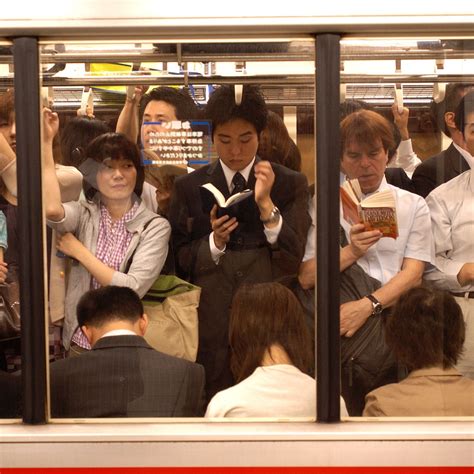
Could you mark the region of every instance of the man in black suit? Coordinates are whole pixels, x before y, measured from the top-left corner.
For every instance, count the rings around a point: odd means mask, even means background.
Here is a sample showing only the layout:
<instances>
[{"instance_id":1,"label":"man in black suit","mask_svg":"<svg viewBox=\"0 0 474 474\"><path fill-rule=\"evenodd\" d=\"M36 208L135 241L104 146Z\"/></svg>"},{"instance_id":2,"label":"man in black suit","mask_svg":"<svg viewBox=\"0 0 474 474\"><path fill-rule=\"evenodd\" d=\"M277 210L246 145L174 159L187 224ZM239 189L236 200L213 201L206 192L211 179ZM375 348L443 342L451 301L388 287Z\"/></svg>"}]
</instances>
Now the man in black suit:
<instances>
[{"instance_id":1,"label":"man in black suit","mask_svg":"<svg viewBox=\"0 0 474 474\"><path fill-rule=\"evenodd\" d=\"M425 197L436 187L452 179L470 168L468 163L464 157L463 152L466 148L462 134L455 126L455 111L461 100L468 92L474 89L474 84L470 83L454 83L447 86L444 100L438 104L433 101L433 110L436 122L440 128L447 136L452 138L452 142L448 148L440 153L424 161L416 168L412 178L412 182L415 192L423 197Z\"/></svg>"},{"instance_id":2,"label":"man in black suit","mask_svg":"<svg viewBox=\"0 0 474 474\"><path fill-rule=\"evenodd\" d=\"M199 309L199 342L198 361L206 368L206 394L208 401L216 392L233 385L228 344L228 317L233 294L242 283L271 281L283 276L296 274L303 255L307 232L309 225L307 180L304 175L268 161L260 160L256 155L260 134L266 124L267 108L260 90L252 86L244 86L240 102L233 86L222 86L211 95L204 115L213 123L213 140L219 160L176 180L169 216L172 227L172 237L178 270L181 276L202 287ZM213 183L227 199L235 191L245 188L253 189L253 196L246 200L238 219L227 215L218 218L216 205L210 210L203 208L199 187L206 183Z\"/></svg>"},{"instance_id":3,"label":"man in black suit","mask_svg":"<svg viewBox=\"0 0 474 474\"><path fill-rule=\"evenodd\" d=\"M137 294L127 287L108 286L85 293L77 306L78 323L92 345L92 350L73 358L56 361L50 365L51 385L51 411L53 417L170 417L199 416L203 414L204 371L202 366L158 352L148 345L143 337L148 324L148 318L143 312L143 306Z\"/></svg>"}]
</instances>

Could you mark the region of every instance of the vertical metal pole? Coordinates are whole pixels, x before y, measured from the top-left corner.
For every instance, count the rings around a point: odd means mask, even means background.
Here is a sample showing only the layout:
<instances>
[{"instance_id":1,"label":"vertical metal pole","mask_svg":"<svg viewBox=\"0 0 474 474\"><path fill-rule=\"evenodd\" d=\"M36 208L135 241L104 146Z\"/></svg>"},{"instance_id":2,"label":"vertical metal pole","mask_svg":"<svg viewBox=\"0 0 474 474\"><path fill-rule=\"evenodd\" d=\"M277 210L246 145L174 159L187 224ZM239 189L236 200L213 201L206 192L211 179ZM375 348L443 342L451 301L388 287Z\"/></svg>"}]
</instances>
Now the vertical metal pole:
<instances>
[{"instance_id":1,"label":"vertical metal pole","mask_svg":"<svg viewBox=\"0 0 474 474\"><path fill-rule=\"evenodd\" d=\"M13 53L14 57L15 110L16 114L18 193L18 225L21 250L20 255L20 287L21 321L23 409L23 419L25 423L37 424L46 422L46 348L44 276L42 198L41 175L40 104L40 75L38 45L37 38L23 37L14 39Z\"/></svg>"},{"instance_id":2,"label":"vertical metal pole","mask_svg":"<svg viewBox=\"0 0 474 474\"><path fill-rule=\"evenodd\" d=\"M339 182L340 156L339 105L340 61L340 36L335 34L316 34L316 130L317 152L316 175L317 245L317 340L316 346L317 362L317 421L322 422L336 422L340 420L340 358L339 335Z\"/></svg>"}]
</instances>

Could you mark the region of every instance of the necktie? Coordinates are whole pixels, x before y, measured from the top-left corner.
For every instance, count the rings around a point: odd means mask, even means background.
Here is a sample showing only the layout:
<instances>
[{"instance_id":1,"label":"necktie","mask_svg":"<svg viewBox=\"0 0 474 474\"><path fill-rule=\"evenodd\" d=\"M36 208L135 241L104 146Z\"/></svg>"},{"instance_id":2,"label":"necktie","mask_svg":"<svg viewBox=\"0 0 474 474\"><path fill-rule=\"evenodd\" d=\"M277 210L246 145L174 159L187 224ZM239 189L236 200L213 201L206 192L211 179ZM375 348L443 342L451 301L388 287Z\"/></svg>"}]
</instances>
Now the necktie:
<instances>
[{"instance_id":1,"label":"necktie","mask_svg":"<svg viewBox=\"0 0 474 474\"><path fill-rule=\"evenodd\" d=\"M242 191L246 188L246 181L245 179L240 172L238 172L234 174L232 181L234 187L232 191L232 195L236 194Z\"/></svg>"}]
</instances>

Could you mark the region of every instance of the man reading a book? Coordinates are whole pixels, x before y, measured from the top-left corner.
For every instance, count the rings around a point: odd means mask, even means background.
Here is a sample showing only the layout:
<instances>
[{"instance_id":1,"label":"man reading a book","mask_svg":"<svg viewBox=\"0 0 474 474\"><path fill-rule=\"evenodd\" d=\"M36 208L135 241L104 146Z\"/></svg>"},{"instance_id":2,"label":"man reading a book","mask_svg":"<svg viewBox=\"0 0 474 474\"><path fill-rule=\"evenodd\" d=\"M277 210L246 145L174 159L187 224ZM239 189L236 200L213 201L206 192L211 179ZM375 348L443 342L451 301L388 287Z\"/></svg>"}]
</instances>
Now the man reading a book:
<instances>
[{"instance_id":1,"label":"man reading a book","mask_svg":"<svg viewBox=\"0 0 474 474\"><path fill-rule=\"evenodd\" d=\"M243 86L241 98L233 86L222 86L213 93L206 108L205 117L212 120L214 144L219 160L176 180L169 216L173 231L173 243L179 275L202 287L199 309L199 346L198 359L206 368L207 399L233 384L230 366L228 340L228 317L233 294L242 283L265 282L296 273L303 254L310 218L307 211L308 195L306 178L301 174L274 163L261 160L256 156L260 134L265 126L267 114L266 104L258 87ZM230 195L248 188L254 193L241 202L233 217L218 211L218 206L208 207L202 198L202 186L211 182L228 199Z\"/></svg>"},{"instance_id":2,"label":"man reading a book","mask_svg":"<svg viewBox=\"0 0 474 474\"><path fill-rule=\"evenodd\" d=\"M388 163L388 150L393 147L393 134L389 123L384 117L372 111L362 110L348 115L341 123L342 158L341 169L348 179L358 179L359 184L364 198L380 191L391 190L394 195L398 230L399 234L397 238L384 237L379 230L367 230L363 223L350 224L344 219L341 209L341 225L345 232L349 244L341 249L341 271L356 262L371 276L382 283L381 288L361 299L341 305L340 318L340 334L350 338L371 315L379 314L383 308L393 305L402 293L411 288L420 284L426 262L432 262L433 250L429 209L424 200L419 196L388 184L383 174Z\"/></svg>"}]
</instances>

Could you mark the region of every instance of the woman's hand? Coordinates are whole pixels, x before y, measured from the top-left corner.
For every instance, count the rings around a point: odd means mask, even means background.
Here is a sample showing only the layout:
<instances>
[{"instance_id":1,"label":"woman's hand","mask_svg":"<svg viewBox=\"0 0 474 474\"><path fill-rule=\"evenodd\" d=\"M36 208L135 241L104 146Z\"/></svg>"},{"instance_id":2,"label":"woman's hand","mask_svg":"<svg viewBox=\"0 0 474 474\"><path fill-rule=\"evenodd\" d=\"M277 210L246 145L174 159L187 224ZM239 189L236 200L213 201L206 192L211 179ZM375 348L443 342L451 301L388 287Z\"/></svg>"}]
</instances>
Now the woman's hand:
<instances>
[{"instance_id":1,"label":"woman's hand","mask_svg":"<svg viewBox=\"0 0 474 474\"><path fill-rule=\"evenodd\" d=\"M79 261L81 252L87 248L71 233L66 233L64 234L58 234L57 238L56 247L59 251L70 257L74 258Z\"/></svg>"},{"instance_id":2,"label":"woman's hand","mask_svg":"<svg viewBox=\"0 0 474 474\"><path fill-rule=\"evenodd\" d=\"M58 114L54 112L47 108L43 108L43 138L45 142L52 142L59 129L59 121Z\"/></svg>"}]
</instances>

